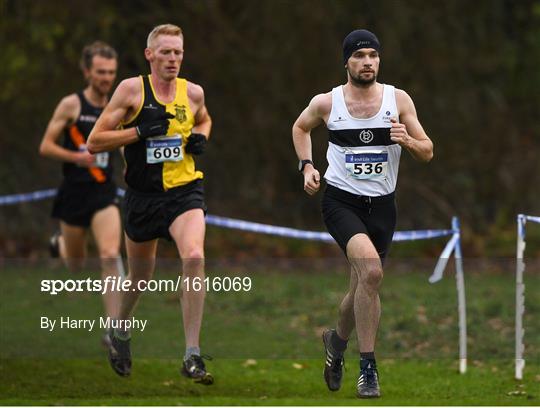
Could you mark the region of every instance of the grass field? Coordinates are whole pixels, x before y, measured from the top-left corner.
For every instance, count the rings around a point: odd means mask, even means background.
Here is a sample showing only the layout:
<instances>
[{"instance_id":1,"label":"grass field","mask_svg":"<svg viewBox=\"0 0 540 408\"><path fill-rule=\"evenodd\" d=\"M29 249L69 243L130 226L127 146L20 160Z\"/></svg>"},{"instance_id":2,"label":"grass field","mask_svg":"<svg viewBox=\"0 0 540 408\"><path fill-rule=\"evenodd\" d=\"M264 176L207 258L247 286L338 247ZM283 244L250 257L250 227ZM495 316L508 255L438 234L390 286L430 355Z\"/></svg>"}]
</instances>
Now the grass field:
<instances>
[{"instance_id":1,"label":"grass field","mask_svg":"<svg viewBox=\"0 0 540 408\"><path fill-rule=\"evenodd\" d=\"M357 374L357 360L354 342L348 348L343 388L337 393L328 392L322 378L322 351L320 336L323 329L334 324L338 302L347 287L347 278L340 260L332 267L318 265L314 262L280 261L245 263L209 263L208 275L252 276L253 288L247 293L208 293L202 335L202 350L215 358L207 364L217 379L211 388L193 384L179 376L179 361L183 348L179 303L175 293L145 293L135 317L148 320L147 330L133 333L134 374L128 379L117 377L110 369L99 343L101 330L64 329L49 332L39 328L40 316L97 319L101 313L100 296L93 293L64 293L54 296L39 292L41 279L75 278L50 263L7 265L3 268L0 298L0 405L52 404L87 405L523 405L540 405L540 275L529 268L526 277L526 368L524 382L513 380L514 314L514 279L512 271L495 267L475 271L465 264L467 293L469 369L465 375L457 374L457 318L455 284L452 274L436 285L426 283L434 261L406 264L405 260L387 265L381 296L383 309L377 352L383 397L378 400L363 401L356 399L354 386ZM171 266L159 268L156 278L175 277Z\"/></svg>"}]
</instances>

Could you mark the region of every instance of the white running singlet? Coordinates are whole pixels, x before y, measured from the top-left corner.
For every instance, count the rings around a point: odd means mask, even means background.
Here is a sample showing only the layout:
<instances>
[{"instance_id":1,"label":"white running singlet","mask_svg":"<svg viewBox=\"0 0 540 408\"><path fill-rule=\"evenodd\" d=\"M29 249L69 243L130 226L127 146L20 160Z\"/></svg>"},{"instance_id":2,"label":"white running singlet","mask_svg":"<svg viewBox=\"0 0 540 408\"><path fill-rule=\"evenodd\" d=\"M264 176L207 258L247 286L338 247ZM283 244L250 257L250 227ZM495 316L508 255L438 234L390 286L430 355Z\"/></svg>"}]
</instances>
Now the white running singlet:
<instances>
[{"instance_id":1,"label":"white running singlet","mask_svg":"<svg viewBox=\"0 0 540 408\"><path fill-rule=\"evenodd\" d=\"M395 95L395 88L390 85L383 85L383 96L381 106L377 114L370 118L362 119L353 117L348 110L344 99L343 85L332 89L332 108L327 123L327 127L329 131L329 143L327 152L328 168L324 176L328 184L353 194L373 197L390 194L395 190L396 186L401 151L401 147L390 139L391 118L399 119Z\"/></svg>"}]
</instances>

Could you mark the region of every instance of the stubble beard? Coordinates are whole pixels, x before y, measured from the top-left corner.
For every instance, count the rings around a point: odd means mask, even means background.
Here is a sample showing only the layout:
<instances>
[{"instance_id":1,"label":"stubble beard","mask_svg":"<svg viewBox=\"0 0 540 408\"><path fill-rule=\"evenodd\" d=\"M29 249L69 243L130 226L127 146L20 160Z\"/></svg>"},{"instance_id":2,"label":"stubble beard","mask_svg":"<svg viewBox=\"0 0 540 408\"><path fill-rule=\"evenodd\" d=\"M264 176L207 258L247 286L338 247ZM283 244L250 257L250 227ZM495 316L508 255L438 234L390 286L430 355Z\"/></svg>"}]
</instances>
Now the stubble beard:
<instances>
[{"instance_id":1,"label":"stubble beard","mask_svg":"<svg viewBox=\"0 0 540 408\"><path fill-rule=\"evenodd\" d=\"M107 97L109 94L112 88L112 84L105 86L101 86L98 84L91 84L91 85L93 92L94 92L101 97Z\"/></svg>"},{"instance_id":2,"label":"stubble beard","mask_svg":"<svg viewBox=\"0 0 540 408\"><path fill-rule=\"evenodd\" d=\"M347 69L352 85L362 88L366 88L370 86L376 82L377 78L377 74L373 73L371 78L367 79L362 78L362 74L360 74L356 75L350 72L347 67Z\"/></svg>"}]
</instances>

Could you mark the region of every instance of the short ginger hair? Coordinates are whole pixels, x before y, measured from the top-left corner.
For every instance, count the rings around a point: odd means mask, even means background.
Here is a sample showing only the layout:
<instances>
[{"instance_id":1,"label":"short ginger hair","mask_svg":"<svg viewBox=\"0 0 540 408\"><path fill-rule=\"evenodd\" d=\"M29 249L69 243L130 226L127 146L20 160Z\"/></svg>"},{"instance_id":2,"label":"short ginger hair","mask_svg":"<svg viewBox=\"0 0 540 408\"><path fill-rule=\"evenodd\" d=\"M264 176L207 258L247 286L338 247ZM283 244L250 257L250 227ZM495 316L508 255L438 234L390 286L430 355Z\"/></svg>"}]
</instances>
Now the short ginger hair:
<instances>
[{"instance_id":1,"label":"short ginger hair","mask_svg":"<svg viewBox=\"0 0 540 408\"><path fill-rule=\"evenodd\" d=\"M178 36L183 38L183 34L182 29L178 26L171 24L163 24L155 27L153 29L149 34L147 40L147 48L151 48L156 38L161 35L167 35Z\"/></svg>"}]
</instances>

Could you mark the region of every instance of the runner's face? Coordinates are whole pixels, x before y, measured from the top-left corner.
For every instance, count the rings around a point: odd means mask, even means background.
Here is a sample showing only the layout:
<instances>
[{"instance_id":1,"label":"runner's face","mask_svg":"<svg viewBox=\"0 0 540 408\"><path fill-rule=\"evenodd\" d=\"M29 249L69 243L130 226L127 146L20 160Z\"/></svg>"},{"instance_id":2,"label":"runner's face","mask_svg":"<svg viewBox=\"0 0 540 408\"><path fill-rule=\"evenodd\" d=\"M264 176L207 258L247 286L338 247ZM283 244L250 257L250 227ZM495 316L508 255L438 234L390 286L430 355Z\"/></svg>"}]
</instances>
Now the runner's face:
<instances>
[{"instance_id":1,"label":"runner's face","mask_svg":"<svg viewBox=\"0 0 540 408\"><path fill-rule=\"evenodd\" d=\"M183 54L184 50L183 45L183 38L179 36L165 35L161 35L156 38L154 43L147 54L147 58L152 66L152 72L154 72L164 80L170 80L174 79L178 76L183 58Z\"/></svg>"},{"instance_id":2,"label":"runner's face","mask_svg":"<svg viewBox=\"0 0 540 408\"><path fill-rule=\"evenodd\" d=\"M113 58L111 59L96 55L92 59L92 64L90 68L84 71L86 78L90 86L97 92L102 95L107 95L111 90L116 77L117 67L117 61Z\"/></svg>"},{"instance_id":3,"label":"runner's face","mask_svg":"<svg viewBox=\"0 0 540 408\"><path fill-rule=\"evenodd\" d=\"M352 54L347 63L347 70L351 79L354 84L364 86L372 84L376 81L379 69L380 59L378 52L374 49L368 48L370 49L361 49L357 50Z\"/></svg>"}]
</instances>

